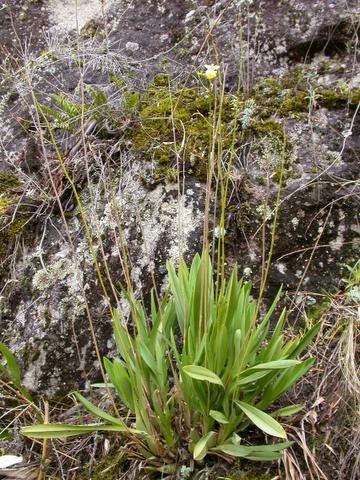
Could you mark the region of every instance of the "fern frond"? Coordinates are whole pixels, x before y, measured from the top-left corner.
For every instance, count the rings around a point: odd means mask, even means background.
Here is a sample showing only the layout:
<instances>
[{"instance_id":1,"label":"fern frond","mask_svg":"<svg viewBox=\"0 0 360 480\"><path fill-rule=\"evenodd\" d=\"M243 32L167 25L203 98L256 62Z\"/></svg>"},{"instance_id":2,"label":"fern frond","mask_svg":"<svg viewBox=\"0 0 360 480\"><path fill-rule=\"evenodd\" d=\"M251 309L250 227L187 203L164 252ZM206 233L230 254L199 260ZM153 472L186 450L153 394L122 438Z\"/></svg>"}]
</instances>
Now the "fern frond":
<instances>
[{"instance_id":1,"label":"fern frond","mask_svg":"<svg viewBox=\"0 0 360 480\"><path fill-rule=\"evenodd\" d=\"M64 112L70 117L80 116L82 111L82 106L79 104L71 101L62 95L54 94L52 94L51 97L56 106Z\"/></svg>"},{"instance_id":2,"label":"fern frond","mask_svg":"<svg viewBox=\"0 0 360 480\"><path fill-rule=\"evenodd\" d=\"M124 97L125 99L125 109L129 112L133 112L138 104L139 98L139 92L135 91L136 92L127 92Z\"/></svg>"},{"instance_id":3,"label":"fern frond","mask_svg":"<svg viewBox=\"0 0 360 480\"><path fill-rule=\"evenodd\" d=\"M51 108L44 104L40 103L41 109L56 120L60 122L65 122L68 120L68 116L61 113L56 110Z\"/></svg>"},{"instance_id":4,"label":"fern frond","mask_svg":"<svg viewBox=\"0 0 360 480\"><path fill-rule=\"evenodd\" d=\"M108 103L108 99L106 93L100 88L88 87L88 90L92 98L93 102L93 106L98 107L105 105Z\"/></svg>"}]
</instances>

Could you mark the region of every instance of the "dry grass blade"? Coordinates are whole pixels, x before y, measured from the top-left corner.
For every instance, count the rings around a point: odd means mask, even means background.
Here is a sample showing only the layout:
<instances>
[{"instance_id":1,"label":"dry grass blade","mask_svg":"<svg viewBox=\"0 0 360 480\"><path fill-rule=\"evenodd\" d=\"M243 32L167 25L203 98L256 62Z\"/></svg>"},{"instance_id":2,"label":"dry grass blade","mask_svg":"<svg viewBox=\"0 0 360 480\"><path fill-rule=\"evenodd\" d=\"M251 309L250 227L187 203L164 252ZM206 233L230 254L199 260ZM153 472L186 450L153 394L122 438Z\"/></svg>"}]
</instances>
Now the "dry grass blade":
<instances>
[{"instance_id":1,"label":"dry grass blade","mask_svg":"<svg viewBox=\"0 0 360 480\"><path fill-rule=\"evenodd\" d=\"M351 316L350 315L348 323L341 337L339 345L339 364L343 374L348 390L353 395L357 405L356 406L357 415L360 415L359 406L360 408L360 368L359 363L356 358L358 346L357 343L359 340L360 331L359 326L359 322L353 314L355 312L349 312Z\"/></svg>"},{"instance_id":2,"label":"dry grass blade","mask_svg":"<svg viewBox=\"0 0 360 480\"><path fill-rule=\"evenodd\" d=\"M33 462L26 464L20 463L22 464L17 464L12 467L7 468L3 469L0 469L0 475L5 476L3 477L7 479L26 480L36 480L38 477L40 470L41 472L40 466L38 462Z\"/></svg>"},{"instance_id":3,"label":"dry grass blade","mask_svg":"<svg viewBox=\"0 0 360 480\"><path fill-rule=\"evenodd\" d=\"M292 448L288 448L290 449L285 450L282 458L282 462L284 466L286 476L286 480L306 480L306 479L302 472L302 469L298 461L297 457L293 452Z\"/></svg>"},{"instance_id":4,"label":"dry grass blade","mask_svg":"<svg viewBox=\"0 0 360 480\"><path fill-rule=\"evenodd\" d=\"M301 455L296 448L297 458L291 458L292 452L287 451L283 457L284 468L288 479L301 478L296 465L300 465L307 470L307 475L313 480L330 480L334 478L345 480L359 478L360 470L360 432L358 427L360 416L360 372L359 353L360 325L358 319L358 306L346 293L332 297L330 304L322 314L323 325L312 351L317 360L309 378L300 387L307 391L309 406L306 413L297 427L292 427L293 432L291 436L300 449ZM310 387L312 394L308 395Z\"/></svg>"}]
</instances>

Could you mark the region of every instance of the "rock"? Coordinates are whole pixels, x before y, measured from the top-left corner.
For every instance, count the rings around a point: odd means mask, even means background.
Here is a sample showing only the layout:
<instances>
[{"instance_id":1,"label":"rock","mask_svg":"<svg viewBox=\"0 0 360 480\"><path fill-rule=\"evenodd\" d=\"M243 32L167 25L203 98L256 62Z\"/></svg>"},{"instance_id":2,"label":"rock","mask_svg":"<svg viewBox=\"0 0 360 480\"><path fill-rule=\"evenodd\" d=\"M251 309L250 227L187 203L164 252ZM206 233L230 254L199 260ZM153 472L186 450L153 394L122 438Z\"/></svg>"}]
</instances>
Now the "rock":
<instances>
[{"instance_id":1,"label":"rock","mask_svg":"<svg viewBox=\"0 0 360 480\"><path fill-rule=\"evenodd\" d=\"M61 220L55 218L52 226L48 226L40 246L23 254L18 264L16 274L20 278L2 308L1 323L4 334L2 338L13 350L19 353L23 363L23 383L32 391L44 393L50 397L62 390L73 389L90 381L99 380L99 369L89 329L89 319L86 312L88 307L100 350L103 354L113 351L112 330L106 298L99 288L91 254L79 214L75 211L68 221L69 234L77 242L72 244L60 233L63 229ZM141 185L140 176L144 170L140 161L134 161L123 167L123 175L113 179L113 187L116 194L112 203L104 194L97 202L97 221L88 225L94 234L94 248L98 255L103 276L105 258L110 271L118 301L124 303L119 288L120 282L124 287L126 283L119 256L119 235L114 236L114 231L117 227L116 216L119 215L133 282L140 297L153 286L152 279L153 274L160 285L164 278L165 267L158 273L160 267L164 267L167 259L177 262L181 255L199 249L202 227L203 192L201 184L194 182L187 186L185 194L179 199L177 185L159 185L149 192ZM89 196L84 192L82 196L83 208L87 211L91 209ZM180 225L177 219L179 209L182 215ZM104 250L104 255L100 254L101 244ZM114 295L109 293L115 303ZM110 285L105 286L111 292Z\"/></svg>"},{"instance_id":2,"label":"rock","mask_svg":"<svg viewBox=\"0 0 360 480\"><path fill-rule=\"evenodd\" d=\"M258 286L261 275L264 230L266 253L269 248L275 201L279 186L284 132L286 137L285 164L278 221L265 301L269 303L282 283L292 302L299 302L303 291L323 292L341 279L341 264L349 263L359 255L359 127L355 119L358 73L353 70L355 52L351 48L351 24L357 2L341 0L336 2L296 0L282 1L186 2L182 0L118 1L106 2L106 35L101 27L73 43L75 24L66 3L52 0L44 11L29 4L27 22L19 20L20 5L12 9L21 42L32 32L37 35L28 65L39 100L46 106L54 106L49 95L61 91L75 107L80 97L80 71L82 67L87 102L92 88L105 94L118 116L112 124L95 119L86 139L90 147L84 157L78 129L65 123L65 128L54 128L54 134L78 190L93 244L90 249L81 213L49 143L46 129L37 130L29 87L7 62L8 75L1 84L2 145L0 151L0 171L13 170L20 179L0 190L0 212L6 225L18 214L17 204L23 200L24 218L16 230L6 231L7 254L12 253L2 276L0 311L1 339L10 347L21 364L24 384L32 391L52 396L85 386L99 378L99 367L92 336L93 329L101 356L115 353L108 305L127 307L121 287L126 287L126 270L118 252L125 252L136 294L147 305L149 292L155 282L160 290L166 286L166 260L177 262L182 254L188 261L202 246L205 186L203 173L185 157L186 176L180 190L173 180L177 157L172 150L173 138L146 138L135 144L133 132L140 128L145 109L131 95L134 89L146 96L146 85L156 72L166 71L155 83L166 91L155 106L165 101L169 81L189 82L194 67L201 73L203 64L214 64L213 47L204 42L210 27L217 47L222 73L226 71L226 96L234 93L237 84L240 46L245 55L241 87L250 96L238 119L249 141L237 149L231 173L224 232L214 220L214 196L210 221L211 239L225 235L228 270L237 262L240 270ZM102 1L79 2L79 28L100 15ZM2 9L1 44L17 56L8 9ZM239 25L234 29L234 18L243 17L243 44L239 46ZM194 141L204 132L184 136L182 131L179 142ZM51 26L48 43L38 32L42 26ZM21 248L13 250L14 238L23 231ZM101 287L94 264L94 255L105 284ZM168 110L145 118L167 119ZM47 137L46 159L40 136ZM165 156L158 162L163 145L168 146ZM305 68L305 76L299 76L296 66ZM202 119L209 114L202 102ZM186 131L186 111L181 123ZM58 200L64 210L65 227Z\"/></svg>"}]
</instances>

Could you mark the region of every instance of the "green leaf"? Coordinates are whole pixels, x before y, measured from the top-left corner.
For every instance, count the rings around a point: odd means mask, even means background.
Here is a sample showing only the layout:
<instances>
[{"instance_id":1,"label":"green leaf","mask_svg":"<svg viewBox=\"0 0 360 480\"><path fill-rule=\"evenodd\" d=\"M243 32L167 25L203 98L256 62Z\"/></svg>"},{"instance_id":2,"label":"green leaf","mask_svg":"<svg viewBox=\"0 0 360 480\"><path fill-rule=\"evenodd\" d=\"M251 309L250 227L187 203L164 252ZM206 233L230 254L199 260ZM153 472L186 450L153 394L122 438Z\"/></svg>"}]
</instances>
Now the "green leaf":
<instances>
[{"instance_id":1,"label":"green leaf","mask_svg":"<svg viewBox=\"0 0 360 480\"><path fill-rule=\"evenodd\" d=\"M96 406L94 405L79 393L75 391L75 395L78 400L84 405L84 407L94 415L111 424L123 426L126 428L122 420L116 418L105 412Z\"/></svg>"},{"instance_id":2,"label":"green leaf","mask_svg":"<svg viewBox=\"0 0 360 480\"><path fill-rule=\"evenodd\" d=\"M265 452L263 453L259 451L256 451L246 457L248 460L257 461L273 461L278 460L281 458L281 454L278 452Z\"/></svg>"},{"instance_id":3,"label":"green leaf","mask_svg":"<svg viewBox=\"0 0 360 480\"><path fill-rule=\"evenodd\" d=\"M99 383L95 383L91 384L91 387L94 388L102 388L104 389L107 385L110 388L115 388L115 386L111 383L108 382L106 386L106 384L102 382L97 382Z\"/></svg>"},{"instance_id":4,"label":"green leaf","mask_svg":"<svg viewBox=\"0 0 360 480\"><path fill-rule=\"evenodd\" d=\"M283 442L275 444L254 446L246 446L233 444L225 444L217 446L211 450L218 450L230 456L248 458L246 459L261 461L270 461L280 458L279 452L284 449L292 445L294 442Z\"/></svg>"},{"instance_id":5,"label":"green leaf","mask_svg":"<svg viewBox=\"0 0 360 480\"><path fill-rule=\"evenodd\" d=\"M303 335L292 350L288 352L287 353L288 356L297 357L309 344L317 334L321 328L322 322L323 321L319 321Z\"/></svg>"},{"instance_id":6,"label":"green leaf","mask_svg":"<svg viewBox=\"0 0 360 480\"><path fill-rule=\"evenodd\" d=\"M108 101L106 93L100 88L96 88L89 86L88 89L92 97L94 105L97 107L99 107L103 105L106 105Z\"/></svg>"},{"instance_id":7,"label":"green leaf","mask_svg":"<svg viewBox=\"0 0 360 480\"><path fill-rule=\"evenodd\" d=\"M194 448L193 455L194 460L200 461L201 460L205 457L210 447L213 446L215 441L216 433L212 431L210 431L197 442Z\"/></svg>"},{"instance_id":8,"label":"green leaf","mask_svg":"<svg viewBox=\"0 0 360 480\"><path fill-rule=\"evenodd\" d=\"M232 444L227 444L219 445L212 449L212 450L216 451L220 451L228 455L236 457L246 457L251 454L254 450L254 448L250 446L234 445L236 444L230 443Z\"/></svg>"},{"instance_id":9,"label":"green leaf","mask_svg":"<svg viewBox=\"0 0 360 480\"><path fill-rule=\"evenodd\" d=\"M123 432L131 430L119 425L97 424L81 425L59 424L38 424L31 426L22 428L21 432L24 436L32 438L39 438L43 439L48 438L65 438L65 437L81 435L99 431L110 431Z\"/></svg>"},{"instance_id":10,"label":"green leaf","mask_svg":"<svg viewBox=\"0 0 360 480\"><path fill-rule=\"evenodd\" d=\"M210 383L217 384L223 386L222 380L213 372L207 368L196 365L189 365L184 367L183 366L183 371L189 376L194 379L196 379L202 381L207 381Z\"/></svg>"},{"instance_id":11,"label":"green leaf","mask_svg":"<svg viewBox=\"0 0 360 480\"><path fill-rule=\"evenodd\" d=\"M229 421L223 413L215 410L210 410L209 414L210 414L211 417L219 423L224 424L228 424L229 422Z\"/></svg>"},{"instance_id":12,"label":"green leaf","mask_svg":"<svg viewBox=\"0 0 360 480\"><path fill-rule=\"evenodd\" d=\"M82 105L71 101L65 97L66 96L56 94L52 94L51 97L54 103L70 117L80 116L82 112Z\"/></svg>"},{"instance_id":13,"label":"green leaf","mask_svg":"<svg viewBox=\"0 0 360 480\"><path fill-rule=\"evenodd\" d=\"M294 442L292 441L289 441L285 442L281 442L272 444L262 445L258 445L254 446L254 450L258 452L263 452L261 453L268 451L275 452L280 451L294 444Z\"/></svg>"},{"instance_id":14,"label":"green leaf","mask_svg":"<svg viewBox=\"0 0 360 480\"><path fill-rule=\"evenodd\" d=\"M301 361L292 359L279 359L281 360L276 360L258 364L253 366L244 372L241 373L252 372L262 370L270 370L283 369L287 368L292 367L301 363Z\"/></svg>"},{"instance_id":15,"label":"green leaf","mask_svg":"<svg viewBox=\"0 0 360 480\"><path fill-rule=\"evenodd\" d=\"M105 357L103 361L106 372L111 382L115 387L118 394L120 398L127 406L134 413L134 404L133 399L132 388L128 373L123 365L119 359L115 358L114 363Z\"/></svg>"},{"instance_id":16,"label":"green leaf","mask_svg":"<svg viewBox=\"0 0 360 480\"><path fill-rule=\"evenodd\" d=\"M286 433L282 426L268 414L251 405L244 402L238 401L234 401L239 407L252 422L259 428L266 433L281 438L286 438Z\"/></svg>"},{"instance_id":17,"label":"green leaf","mask_svg":"<svg viewBox=\"0 0 360 480\"><path fill-rule=\"evenodd\" d=\"M283 417L292 415L300 411L304 408L304 404L295 404L288 406L284 407L277 410L272 413L271 414L272 417Z\"/></svg>"},{"instance_id":18,"label":"green leaf","mask_svg":"<svg viewBox=\"0 0 360 480\"><path fill-rule=\"evenodd\" d=\"M141 356L145 363L156 376L158 374L156 362L154 357L147 346L144 342L145 341L139 341L138 344L139 351Z\"/></svg>"},{"instance_id":19,"label":"green leaf","mask_svg":"<svg viewBox=\"0 0 360 480\"><path fill-rule=\"evenodd\" d=\"M0 351L2 354L6 362L7 368L7 376L16 386L20 385L21 379L20 369L19 368L17 364L16 360L14 356L6 346L1 341L0 343ZM4 373L6 373L5 369L4 368Z\"/></svg>"},{"instance_id":20,"label":"green leaf","mask_svg":"<svg viewBox=\"0 0 360 480\"><path fill-rule=\"evenodd\" d=\"M240 379L237 383L238 386L242 386L247 385L251 383L253 383L267 375L270 372L267 370L263 371L259 371L251 374Z\"/></svg>"},{"instance_id":21,"label":"green leaf","mask_svg":"<svg viewBox=\"0 0 360 480\"><path fill-rule=\"evenodd\" d=\"M299 378L309 370L313 364L315 360L314 358L308 358L301 363L283 372L277 380L272 384L267 387L265 391L262 399L259 403L261 408L265 408L273 401L290 388L297 380Z\"/></svg>"}]
</instances>

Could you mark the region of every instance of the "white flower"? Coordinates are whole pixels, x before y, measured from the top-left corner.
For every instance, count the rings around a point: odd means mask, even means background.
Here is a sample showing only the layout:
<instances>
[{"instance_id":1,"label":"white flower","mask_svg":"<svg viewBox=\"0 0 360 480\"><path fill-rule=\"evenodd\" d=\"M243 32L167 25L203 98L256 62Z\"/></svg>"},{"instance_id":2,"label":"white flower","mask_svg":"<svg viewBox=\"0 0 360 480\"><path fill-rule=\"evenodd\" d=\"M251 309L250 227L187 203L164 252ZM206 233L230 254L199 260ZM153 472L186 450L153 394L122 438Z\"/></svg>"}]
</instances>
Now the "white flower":
<instances>
[{"instance_id":1,"label":"white flower","mask_svg":"<svg viewBox=\"0 0 360 480\"><path fill-rule=\"evenodd\" d=\"M243 275L245 278L249 278L250 277L252 273L252 269L249 267L245 267L243 271Z\"/></svg>"},{"instance_id":2,"label":"white flower","mask_svg":"<svg viewBox=\"0 0 360 480\"><path fill-rule=\"evenodd\" d=\"M220 226L216 226L214 230L214 236L217 238L221 238L225 236L226 234L226 229Z\"/></svg>"},{"instance_id":3,"label":"white flower","mask_svg":"<svg viewBox=\"0 0 360 480\"><path fill-rule=\"evenodd\" d=\"M210 80L214 79L217 75L217 71L219 70L220 66L218 65L205 65L206 70L204 74L207 79Z\"/></svg>"}]
</instances>

